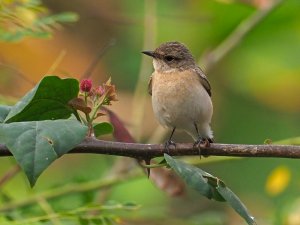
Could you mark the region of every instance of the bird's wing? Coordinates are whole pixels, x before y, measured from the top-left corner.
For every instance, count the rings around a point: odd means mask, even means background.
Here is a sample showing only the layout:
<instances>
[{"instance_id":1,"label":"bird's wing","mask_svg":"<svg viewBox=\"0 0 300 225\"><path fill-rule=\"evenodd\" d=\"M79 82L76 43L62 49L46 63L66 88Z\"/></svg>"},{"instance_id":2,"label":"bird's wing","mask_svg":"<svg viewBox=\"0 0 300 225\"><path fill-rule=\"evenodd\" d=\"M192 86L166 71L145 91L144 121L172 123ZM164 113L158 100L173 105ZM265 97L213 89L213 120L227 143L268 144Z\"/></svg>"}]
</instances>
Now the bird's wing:
<instances>
[{"instance_id":1,"label":"bird's wing","mask_svg":"<svg viewBox=\"0 0 300 225\"><path fill-rule=\"evenodd\" d=\"M148 92L152 97L152 75L151 75L149 80L148 83Z\"/></svg>"},{"instance_id":2,"label":"bird's wing","mask_svg":"<svg viewBox=\"0 0 300 225\"><path fill-rule=\"evenodd\" d=\"M198 75L199 75L201 84L202 84L209 95L210 96L212 95L211 91L211 87L209 82L206 76L202 70L201 71L200 67L197 67L195 70Z\"/></svg>"}]
</instances>

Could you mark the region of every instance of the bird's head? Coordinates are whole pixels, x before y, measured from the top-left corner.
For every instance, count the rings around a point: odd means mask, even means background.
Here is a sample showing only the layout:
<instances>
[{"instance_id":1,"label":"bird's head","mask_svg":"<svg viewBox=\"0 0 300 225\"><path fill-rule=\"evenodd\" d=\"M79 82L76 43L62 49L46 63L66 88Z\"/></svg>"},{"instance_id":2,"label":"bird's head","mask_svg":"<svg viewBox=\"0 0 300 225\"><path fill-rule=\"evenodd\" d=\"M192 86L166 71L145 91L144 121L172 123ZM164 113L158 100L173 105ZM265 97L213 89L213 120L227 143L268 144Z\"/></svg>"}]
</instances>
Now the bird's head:
<instances>
[{"instance_id":1,"label":"bird's head","mask_svg":"<svg viewBox=\"0 0 300 225\"><path fill-rule=\"evenodd\" d=\"M153 62L154 68L156 71L164 72L168 72L173 71L177 69L180 70L184 70L190 67L191 66L195 65L195 61L192 55L185 45L179 42L167 42L162 44L157 48L153 51L143 51L142 53L152 57L153 58Z\"/></svg>"}]
</instances>

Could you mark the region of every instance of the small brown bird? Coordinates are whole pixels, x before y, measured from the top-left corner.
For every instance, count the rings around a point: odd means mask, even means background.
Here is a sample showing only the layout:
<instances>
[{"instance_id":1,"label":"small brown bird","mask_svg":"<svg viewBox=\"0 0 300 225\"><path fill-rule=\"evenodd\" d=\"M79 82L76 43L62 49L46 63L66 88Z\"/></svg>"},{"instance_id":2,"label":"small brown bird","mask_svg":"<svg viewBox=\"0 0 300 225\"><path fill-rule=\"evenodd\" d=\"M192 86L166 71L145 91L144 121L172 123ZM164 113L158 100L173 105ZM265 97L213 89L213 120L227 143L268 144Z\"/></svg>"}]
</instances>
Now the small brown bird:
<instances>
[{"instance_id":1,"label":"small brown bird","mask_svg":"<svg viewBox=\"0 0 300 225\"><path fill-rule=\"evenodd\" d=\"M170 145L177 146L171 139L176 128L181 129L185 131L192 136L195 142L194 145L204 144L208 145L213 142L213 137L210 125L213 112L213 107L211 99L211 86L204 73L197 65L192 55L184 44L177 42L169 42L161 44L155 51L143 51L143 53L153 58L154 71L149 81L148 90L149 94L152 95L152 105L155 116L161 125L168 127L173 129L170 137L164 146L169 150Z\"/></svg>"}]
</instances>

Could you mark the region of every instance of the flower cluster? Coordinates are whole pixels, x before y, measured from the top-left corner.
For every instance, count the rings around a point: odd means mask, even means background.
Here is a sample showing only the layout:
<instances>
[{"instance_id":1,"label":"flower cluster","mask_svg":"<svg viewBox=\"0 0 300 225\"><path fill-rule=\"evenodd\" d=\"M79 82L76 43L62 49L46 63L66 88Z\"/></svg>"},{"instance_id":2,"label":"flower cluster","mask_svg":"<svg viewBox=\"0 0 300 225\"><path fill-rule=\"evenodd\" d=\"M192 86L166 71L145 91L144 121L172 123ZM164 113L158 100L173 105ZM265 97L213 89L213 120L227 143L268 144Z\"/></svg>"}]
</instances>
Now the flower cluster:
<instances>
[{"instance_id":1,"label":"flower cluster","mask_svg":"<svg viewBox=\"0 0 300 225\"><path fill-rule=\"evenodd\" d=\"M111 101L117 101L116 95L116 91L115 87L116 86L111 84L111 79L108 80L105 84L95 87L93 87L92 82L90 79L83 79L80 84L80 90L82 93L82 94L87 96L91 98L91 99L94 104L100 101L100 104L103 105L111 105Z\"/></svg>"},{"instance_id":2,"label":"flower cluster","mask_svg":"<svg viewBox=\"0 0 300 225\"><path fill-rule=\"evenodd\" d=\"M79 111L85 114L83 116L79 113L77 113L78 118L83 122L89 127L91 128L91 132L92 134L93 121L98 117L104 115L104 113L100 111L102 106L107 105L111 105L111 101L117 101L115 85L111 84L111 79L102 85L93 88L92 80L88 79L83 79L80 83L80 92L79 97L71 100L69 104L75 111Z\"/></svg>"}]
</instances>

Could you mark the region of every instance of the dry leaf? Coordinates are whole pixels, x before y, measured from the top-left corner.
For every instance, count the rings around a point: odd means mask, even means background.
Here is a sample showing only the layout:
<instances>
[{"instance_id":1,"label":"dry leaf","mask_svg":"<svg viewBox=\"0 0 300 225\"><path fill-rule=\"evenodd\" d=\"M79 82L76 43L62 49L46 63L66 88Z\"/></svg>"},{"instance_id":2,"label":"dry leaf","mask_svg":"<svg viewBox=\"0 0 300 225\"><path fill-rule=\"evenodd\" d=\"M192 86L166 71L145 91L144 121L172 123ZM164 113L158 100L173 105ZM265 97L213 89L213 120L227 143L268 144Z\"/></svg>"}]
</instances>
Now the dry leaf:
<instances>
[{"instance_id":1,"label":"dry leaf","mask_svg":"<svg viewBox=\"0 0 300 225\"><path fill-rule=\"evenodd\" d=\"M87 106L86 105L83 99L79 98L75 98L73 99L68 102L68 106L69 105L76 110L77 110L84 112L86 114L87 114L91 112L91 108Z\"/></svg>"}]
</instances>

